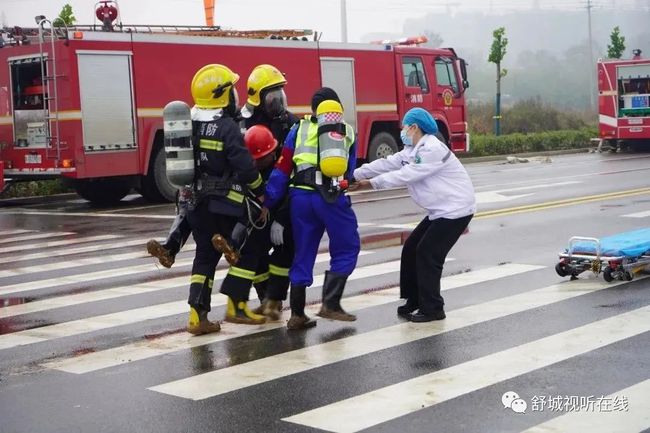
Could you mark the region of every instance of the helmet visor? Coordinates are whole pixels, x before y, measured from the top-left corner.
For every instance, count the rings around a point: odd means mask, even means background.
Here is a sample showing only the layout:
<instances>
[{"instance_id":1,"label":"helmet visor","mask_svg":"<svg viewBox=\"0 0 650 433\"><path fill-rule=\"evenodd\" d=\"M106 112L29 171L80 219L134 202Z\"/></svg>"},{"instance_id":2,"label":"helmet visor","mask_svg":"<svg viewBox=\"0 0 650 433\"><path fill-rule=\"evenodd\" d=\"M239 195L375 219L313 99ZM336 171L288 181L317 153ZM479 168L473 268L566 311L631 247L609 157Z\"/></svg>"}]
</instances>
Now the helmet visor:
<instances>
[{"instance_id":1,"label":"helmet visor","mask_svg":"<svg viewBox=\"0 0 650 433\"><path fill-rule=\"evenodd\" d=\"M271 117L278 117L287 111L287 100L286 95L283 88L277 88L266 92L263 98L263 107L267 114Z\"/></svg>"}]
</instances>

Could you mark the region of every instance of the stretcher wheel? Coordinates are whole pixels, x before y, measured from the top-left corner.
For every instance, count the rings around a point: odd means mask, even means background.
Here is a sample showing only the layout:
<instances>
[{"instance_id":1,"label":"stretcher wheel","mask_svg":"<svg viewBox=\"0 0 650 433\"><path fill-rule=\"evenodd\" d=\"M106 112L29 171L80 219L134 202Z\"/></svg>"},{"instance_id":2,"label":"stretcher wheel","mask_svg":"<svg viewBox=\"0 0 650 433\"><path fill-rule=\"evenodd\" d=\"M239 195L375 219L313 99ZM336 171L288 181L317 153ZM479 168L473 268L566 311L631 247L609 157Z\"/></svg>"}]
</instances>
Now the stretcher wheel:
<instances>
[{"instance_id":1,"label":"stretcher wheel","mask_svg":"<svg viewBox=\"0 0 650 433\"><path fill-rule=\"evenodd\" d=\"M557 263L555 266L555 270L557 274L561 277L565 277L569 275L564 264L562 263Z\"/></svg>"},{"instance_id":2,"label":"stretcher wheel","mask_svg":"<svg viewBox=\"0 0 650 433\"><path fill-rule=\"evenodd\" d=\"M604 268L603 273L603 277L606 282L612 282L614 279L612 275L612 269L608 266Z\"/></svg>"}]
</instances>

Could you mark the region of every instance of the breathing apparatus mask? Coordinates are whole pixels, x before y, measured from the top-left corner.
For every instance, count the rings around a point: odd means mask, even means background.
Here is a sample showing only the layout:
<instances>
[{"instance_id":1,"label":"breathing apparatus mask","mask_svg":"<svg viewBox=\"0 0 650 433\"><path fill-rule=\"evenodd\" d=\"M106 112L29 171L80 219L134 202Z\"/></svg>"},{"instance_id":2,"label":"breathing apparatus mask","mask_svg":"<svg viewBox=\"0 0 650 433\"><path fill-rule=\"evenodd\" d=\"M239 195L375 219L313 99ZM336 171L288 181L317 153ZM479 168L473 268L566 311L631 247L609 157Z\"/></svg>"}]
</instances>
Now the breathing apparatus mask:
<instances>
[{"instance_id":1,"label":"breathing apparatus mask","mask_svg":"<svg viewBox=\"0 0 650 433\"><path fill-rule=\"evenodd\" d=\"M270 118L274 119L281 117L287 113L287 98L283 87L277 87L265 91L262 100L262 105L264 110Z\"/></svg>"}]
</instances>

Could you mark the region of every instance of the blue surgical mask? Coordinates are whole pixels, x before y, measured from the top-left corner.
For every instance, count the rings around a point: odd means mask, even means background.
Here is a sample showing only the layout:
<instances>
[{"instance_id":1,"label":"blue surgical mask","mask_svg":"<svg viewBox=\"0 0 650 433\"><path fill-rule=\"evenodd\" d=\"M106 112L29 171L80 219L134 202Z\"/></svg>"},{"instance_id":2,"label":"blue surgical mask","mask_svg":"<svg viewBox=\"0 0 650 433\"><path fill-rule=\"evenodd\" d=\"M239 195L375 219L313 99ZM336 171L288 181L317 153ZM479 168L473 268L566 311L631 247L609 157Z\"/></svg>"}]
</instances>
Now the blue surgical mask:
<instances>
[{"instance_id":1,"label":"blue surgical mask","mask_svg":"<svg viewBox=\"0 0 650 433\"><path fill-rule=\"evenodd\" d=\"M408 126L406 126L401 130L400 135L401 140L405 146L412 146L413 144L412 137L408 135L407 134Z\"/></svg>"}]
</instances>

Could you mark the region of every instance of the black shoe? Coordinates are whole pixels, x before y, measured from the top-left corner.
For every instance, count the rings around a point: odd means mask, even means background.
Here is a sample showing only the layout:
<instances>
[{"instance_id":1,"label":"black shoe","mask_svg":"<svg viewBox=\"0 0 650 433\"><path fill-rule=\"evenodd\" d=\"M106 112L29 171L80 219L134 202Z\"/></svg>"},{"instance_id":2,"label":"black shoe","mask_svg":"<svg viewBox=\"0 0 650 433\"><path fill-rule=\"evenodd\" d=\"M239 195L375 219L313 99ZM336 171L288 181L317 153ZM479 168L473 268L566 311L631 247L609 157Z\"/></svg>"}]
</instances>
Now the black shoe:
<instances>
[{"instance_id":1,"label":"black shoe","mask_svg":"<svg viewBox=\"0 0 650 433\"><path fill-rule=\"evenodd\" d=\"M403 305L399 306L397 309L397 314L402 317L409 318L411 314L412 313L418 309L418 307L417 303L407 300L407 302Z\"/></svg>"},{"instance_id":2,"label":"black shoe","mask_svg":"<svg viewBox=\"0 0 650 433\"><path fill-rule=\"evenodd\" d=\"M444 310L439 310L431 314L427 313L427 314L420 312L415 313L410 315L409 319L411 322L420 323L441 320L445 319L446 317Z\"/></svg>"}]
</instances>

